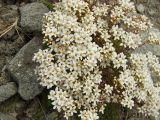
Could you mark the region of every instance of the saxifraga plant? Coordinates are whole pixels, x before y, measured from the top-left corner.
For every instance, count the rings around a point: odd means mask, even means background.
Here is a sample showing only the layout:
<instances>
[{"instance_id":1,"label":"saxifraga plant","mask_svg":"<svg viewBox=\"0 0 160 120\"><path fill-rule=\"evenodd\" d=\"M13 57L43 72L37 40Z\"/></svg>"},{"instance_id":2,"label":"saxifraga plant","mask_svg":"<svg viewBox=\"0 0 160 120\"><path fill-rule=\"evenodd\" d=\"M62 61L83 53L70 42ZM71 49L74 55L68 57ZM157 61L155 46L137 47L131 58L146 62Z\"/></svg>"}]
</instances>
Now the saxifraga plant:
<instances>
[{"instance_id":1,"label":"saxifraga plant","mask_svg":"<svg viewBox=\"0 0 160 120\"><path fill-rule=\"evenodd\" d=\"M149 20L146 16L138 14L133 3L128 0L117 0L112 4L103 4L95 0L60 0L62 1L54 4L54 11L51 11L45 14L43 20L43 31L44 37L43 41L47 48L35 53L33 60L39 63L36 69L36 72L41 85L47 87L50 91L48 98L52 101L53 109L56 109L60 112L64 112L64 117L67 119L75 114L77 114L81 120L99 120L99 114L104 112L105 107L109 104L118 104L129 109L136 108L141 113L157 118L159 114L160 104L160 87L157 80L156 83L152 77L153 73L160 76L160 66L158 58L150 52L144 53L138 53L132 52L140 47L147 44L160 44L160 41L155 32L149 32L149 29L153 27ZM142 32L148 32L147 36L144 41L141 37Z\"/></svg>"}]
</instances>

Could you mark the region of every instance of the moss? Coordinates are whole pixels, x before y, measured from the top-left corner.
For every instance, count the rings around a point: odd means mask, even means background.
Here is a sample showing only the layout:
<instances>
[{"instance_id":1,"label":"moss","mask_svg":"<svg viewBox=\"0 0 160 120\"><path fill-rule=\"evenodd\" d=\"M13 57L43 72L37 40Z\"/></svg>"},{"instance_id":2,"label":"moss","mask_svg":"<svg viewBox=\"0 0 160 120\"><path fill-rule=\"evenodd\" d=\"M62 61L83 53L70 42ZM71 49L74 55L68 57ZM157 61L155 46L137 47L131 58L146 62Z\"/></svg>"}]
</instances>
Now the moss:
<instances>
[{"instance_id":1,"label":"moss","mask_svg":"<svg viewBox=\"0 0 160 120\"><path fill-rule=\"evenodd\" d=\"M43 0L43 4L45 4L48 8L49 10L53 10L54 6L53 3L52 3L48 0Z\"/></svg>"}]
</instances>

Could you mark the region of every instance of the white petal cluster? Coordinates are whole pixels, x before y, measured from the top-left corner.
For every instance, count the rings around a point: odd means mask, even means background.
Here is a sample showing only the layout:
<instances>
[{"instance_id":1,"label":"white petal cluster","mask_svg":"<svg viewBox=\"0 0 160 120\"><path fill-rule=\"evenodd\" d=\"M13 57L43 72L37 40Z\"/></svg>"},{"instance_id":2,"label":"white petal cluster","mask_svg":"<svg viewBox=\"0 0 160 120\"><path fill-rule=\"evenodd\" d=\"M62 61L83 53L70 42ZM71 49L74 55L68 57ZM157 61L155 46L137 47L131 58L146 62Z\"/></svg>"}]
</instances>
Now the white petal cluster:
<instances>
[{"instance_id":1,"label":"white petal cluster","mask_svg":"<svg viewBox=\"0 0 160 120\"><path fill-rule=\"evenodd\" d=\"M35 53L33 60L39 64L35 70L38 75L38 79L41 85L46 87L50 90L49 99L52 100L53 108L58 110L60 112L64 112L64 117L67 119L74 114L76 114L83 120L97 120L101 118L97 115L101 112L104 113L105 105L115 103L121 104L124 107L131 108L135 107L142 113L146 115L158 116L158 112L160 108L160 95L159 97L160 88L154 81L152 77L152 73L156 73L160 77L160 66L158 58L150 52L145 54L132 53L133 50L147 43L157 43L158 37L156 39L154 33L151 34L146 41L142 41L140 36L141 32L148 30L152 26L147 17L137 14L133 3L128 0L118 0L113 4L102 4L98 2L90 0L61 0L61 2L56 3L53 11L46 13L43 18L43 25L44 43L46 48Z\"/></svg>"},{"instance_id":2,"label":"white petal cluster","mask_svg":"<svg viewBox=\"0 0 160 120\"><path fill-rule=\"evenodd\" d=\"M79 116L80 116L82 120L97 120L99 118L96 112L92 110L83 110L85 111L81 111Z\"/></svg>"},{"instance_id":3,"label":"white petal cluster","mask_svg":"<svg viewBox=\"0 0 160 120\"><path fill-rule=\"evenodd\" d=\"M127 47L135 49L136 48L140 45L142 44L141 38L140 38L139 34L136 34L132 32L128 32L123 29L124 28L119 28L117 24L116 26L112 26L111 33L113 34L114 38L114 40L118 42L118 41L122 42L120 44L120 46L124 46L126 48Z\"/></svg>"},{"instance_id":4,"label":"white petal cluster","mask_svg":"<svg viewBox=\"0 0 160 120\"><path fill-rule=\"evenodd\" d=\"M127 61L126 56L122 53L116 54L116 52L113 53L115 54L113 54L111 59L113 62L114 68L118 68L117 69L121 67L124 69L126 69L127 65Z\"/></svg>"},{"instance_id":5,"label":"white petal cluster","mask_svg":"<svg viewBox=\"0 0 160 120\"><path fill-rule=\"evenodd\" d=\"M159 101L160 103L160 87L155 84L152 77L151 73L158 73L158 76L160 76L159 71L160 73L160 65L157 57L150 52L149 52L145 54L132 54L130 60L131 58L132 68L132 73L137 85L136 88L136 92L134 93L136 98L137 98L137 102L142 104L141 107L139 107L140 112L144 113L146 115L151 115L149 116L155 115L153 116L158 117L160 106Z\"/></svg>"},{"instance_id":6,"label":"white petal cluster","mask_svg":"<svg viewBox=\"0 0 160 120\"><path fill-rule=\"evenodd\" d=\"M160 45L160 38L158 38L158 36L155 32L151 32L149 35L148 39L149 40L145 41L151 44L156 44Z\"/></svg>"},{"instance_id":7,"label":"white petal cluster","mask_svg":"<svg viewBox=\"0 0 160 120\"><path fill-rule=\"evenodd\" d=\"M54 109L57 109L59 113L60 112L63 111L61 110L66 111L65 116L67 119L69 115L70 116L73 116L73 113L76 113L76 106L74 105L74 101L72 97L68 95L69 94L65 91L64 91L61 89L56 88L53 92L53 90L50 91L50 95L47 97L53 101L52 104L54 107Z\"/></svg>"}]
</instances>

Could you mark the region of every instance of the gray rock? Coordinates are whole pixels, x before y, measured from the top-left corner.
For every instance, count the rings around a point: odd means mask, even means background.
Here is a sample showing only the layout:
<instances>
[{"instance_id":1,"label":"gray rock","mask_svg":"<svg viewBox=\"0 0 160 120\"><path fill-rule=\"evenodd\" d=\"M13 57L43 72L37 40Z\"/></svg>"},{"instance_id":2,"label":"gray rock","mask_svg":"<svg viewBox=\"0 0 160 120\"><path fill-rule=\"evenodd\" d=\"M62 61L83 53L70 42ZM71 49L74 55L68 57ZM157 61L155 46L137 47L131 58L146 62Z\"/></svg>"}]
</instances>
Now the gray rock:
<instances>
[{"instance_id":1,"label":"gray rock","mask_svg":"<svg viewBox=\"0 0 160 120\"><path fill-rule=\"evenodd\" d=\"M150 8L150 10L148 10L149 17L150 15L152 19L153 18L154 18L155 15L156 17L156 11L158 11L154 8Z\"/></svg>"},{"instance_id":2,"label":"gray rock","mask_svg":"<svg viewBox=\"0 0 160 120\"><path fill-rule=\"evenodd\" d=\"M144 13L145 7L144 8L143 4L140 4L136 6L137 11L140 13Z\"/></svg>"},{"instance_id":3,"label":"gray rock","mask_svg":"<svg viewBox=\"0 0 160 120\"><path fill-rule=\"evenodd\" d=\"M158 27L159 29L160 27L160 13L159 15L160 11L160 6L159 8L160 4L160 0L134 0L132 1L136 2L137 5L142 4L144 6L145 10L143 13L144 14L149 17L149 20L150 18L153 24L154 22L154 26Z\"/></svg>"},{"instance_id":4,"label":"gray rock","mask_svg":"<svg viewBox=\"0 0 160 120\"><path fill-rule=\"evenodd\" d=\"M3 67L2 71L0 73L0 86L7 84L10 80L10 78L6 72L5 71L5 67Z\"/></svg>"},{"instance_id":5,"label":"gray rock","mask_svg":"<svg viewBox=\"0 0 160 120\"><path fill-rule=\"evenodd\" d=\"M0 120L17 120L17 119L10 115L5 114L1 113L0 114Z\"/></svg>"},{"instance_id":6,"label":"gray rock","mask_svg":"<svg viewBox=\"0 0 160 120\"><path fill-rule=\"evenodd\" d=\"M0 31L2 32L1 34L5 33L1 31L3 31L9 27L10 26L14 24L12 23L15 23L18 18L18 10L17 6L13 5L7 5L9 6L0 7ZM10 38L15 34L15 30L13 26L13 29L12 29L9 31L4 35L3 34L4 39Z\"/></svg>"},{"instance_id":7,"label":"gray rock","mask_svg":"<svg viewBox=\"0 0 160 120\"><path fill-rule=\"evenodd\" d=\"M1 104L0 105L0 112L11 115L14 117L15 117L19 120L25 120L23 119L19 119L18 117L21 115L28 104L28 100L27 102L21 99L19 95L17 94L15 95ZM6 119L4 120L9 120L7 119Z\"/></svg>"},{"instance_id":8,"label":"gray rock","mask_svg":"<svg viewBox=\"0 0 160 120\"><path fill-rule=\"evenodd\" d=\"M46 120L58 120L59 119L58 114L57 112L52 112L46 115Z\"/></svg>"},{"instance_id":9,"label":"gray rock","mask_svg":"<svg viewBox=\"0 0 160 120\"><path fill-rule=\"evenodd\" d=\"M155 45L151 44L153 45L149 44L151 45L145 45L141 47L136 49L134 52L143 53L149 52L149 51L153 53L153 54L158 56L159 58L160 56L160 45ZM157 35L160 39L160 31L158 29L154 28L153 28L148 31L152 32L156 32ZM142 33L142 40L145 40L147 37L148 33L144 33L143 35Z\"/></svg>"},{"instance_id":10,"label":"gray rock","mask_svg":"<svg viewBox=\"0 0 160 120\"><path fill-rule=\"evenodd\" d=\"M142 45L144 46L137 48L135 51L134 49L134 53L144 53L151 52L155 55L160 59L160 45L149 44L147 45ZM160 77L153 73L152 72L152 77L154 82L157 83L159 81ZM153 28L148 31L153 32L155 32L158 37L160 38L160 31L157 29ZM147 38L148 34L149 33L144 33L144 35L143 33L141 37L143 41L144 40Z\"/></svg>"},{"instance_id":11,"label":"gray rock","mask_svg":"<svg viewBox=\"0 0 160 120\"><path fill-rule=\"evenodd\" d=\"M158 56L159 58L160 56L160 46L158 45L145 45L141 47L137 49L136 48L136 52L141 53L152 52L153 54Z\"/></svg>"},{"instance_id":12,"label":"gray rock","mask_svg":"<svg viewBox=\"0 0 160 120\"><path fill-rule=\"evenodd\" d=\"M44 14L44 13L48 12L48 8L42 3L36 2L28 4L24 5L26 6L20 7L20 9L21 18L20 23L21 27L25 29L24 30L28 32L37 31L41 31L42 25L42 18Z\"/></svg>"},{"instance_id":13,"label":"gray rock","mask_svg":"<svg viewBox=\"0 0 160 120\"><path fill-rule=\"evenodd\" d=\"M11 97L17 93L17 88L15 83L14 82L10 82L5 85L0 86L0 102L2 102L6 100ZM1 120L1 119L0 118L0 120Z\"/></svg>"},{"instance_id":14,"label":"gray rock","mask_svg":"<svg viewBox=\"0 0 160 120\"><path fill-rule=\"evenodd\" d=\"M20 50L9 64L7 67L8 70L11 75L11 76L18 84L18 92L20 95L24 100L28 100L32 99L42 91L43 89L39 84L37 80L37 76L35 75L34 70L36 66L36 65L32 60L34 53L38 51L42 46L42 37L38 36L39 37L35 37Z\"/></svg>"},{"instance_id":15,"label":"gray rock","mask_svg":"<svg viewBox=\"0 0 160 120\"><path fill-rule=\"evenodd\" d=\"M0 10L0 18L10 23L16 22L15 21L16 17L18 17L18 10L17 12L18 8L16 5L6 5L8 6L1 7Z\"/></svg>"}]
</instances>

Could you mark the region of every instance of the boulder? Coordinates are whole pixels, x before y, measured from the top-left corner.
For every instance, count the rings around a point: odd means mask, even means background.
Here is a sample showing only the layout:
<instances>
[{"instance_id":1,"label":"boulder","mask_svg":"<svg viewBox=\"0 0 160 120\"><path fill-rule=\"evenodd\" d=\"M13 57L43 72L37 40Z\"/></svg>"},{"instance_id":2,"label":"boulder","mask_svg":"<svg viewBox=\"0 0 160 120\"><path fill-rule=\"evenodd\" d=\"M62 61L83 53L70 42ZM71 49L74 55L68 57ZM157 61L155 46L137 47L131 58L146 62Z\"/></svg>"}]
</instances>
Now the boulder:
<instances>
[{"instance_id":1,"label":"boulder","mask_svg":"<svg viewBox=\"0 0 160 120\"><path fill-rule=\"evenodd\" d=\"M37 77L34 71L34 70L36 66L36 62L35 64L32 60L34 53L38 51L41 47L42 49L42 38L40 35L35 37L20 50L7 66L7 70L8 70L12 78L17 82L18 86L18 92L20 95L24 100L28 100L32 99L42 91L43 89L39 84L38 80L37 82Z\"/></svg>"},{"instance_id":2,"label":"boulder","mask_svg":"<svg viewBox=\"0 0 160 120\"><path fill-rule=\"evenodd\" d=\"M48 8L42 3L37 2L33 2L33 3L26 4L25 6L20 7L20 11L21 17L20 24L23 29L24 30L28 32L39 31L41 31L42 27L42 18L44 14L44 13L48 12Z\"/></svg>"},{"instance_id":3,"label":"boulder","mask_svg":"<svg viewBox=\"0 0 160 120\"><path fill-rule=\"evenodd\" d=\"M15 83L14 82L10 82L5 85L0 86L0 103L8 99L17 93L17 88ZM1 119L0 118L0 120L1 120Z\"/></svg>"}]
</instances>

